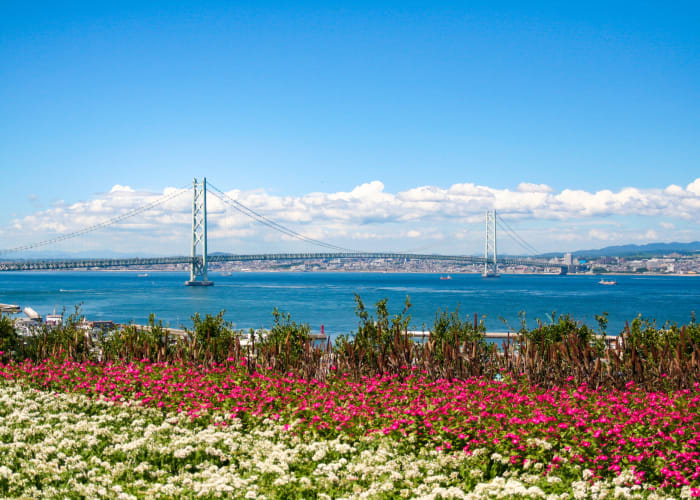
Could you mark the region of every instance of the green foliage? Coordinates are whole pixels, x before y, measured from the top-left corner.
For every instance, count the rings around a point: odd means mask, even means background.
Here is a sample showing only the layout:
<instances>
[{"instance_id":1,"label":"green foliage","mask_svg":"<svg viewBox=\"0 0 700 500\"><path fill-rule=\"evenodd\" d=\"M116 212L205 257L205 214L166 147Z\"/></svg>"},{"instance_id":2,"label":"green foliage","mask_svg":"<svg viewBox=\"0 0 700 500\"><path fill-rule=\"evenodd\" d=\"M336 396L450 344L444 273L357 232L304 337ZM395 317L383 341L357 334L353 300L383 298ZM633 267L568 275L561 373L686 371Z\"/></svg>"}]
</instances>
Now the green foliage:
<instances>
[{"instance_id":1,"label":"green foliage","mask_svg":"<svg viewBox=\"0 0 700 500\"><path fill-rule=\"evenodd\" d=\"M33 351L38 358L44 357L55 356L62 354L76 360L84 360L90 357L91 340L87 337L85 331L79 327L84 320L84 316L81 311L82 303L75 306L73 312L66 318L64 309L61 313L62 323L54 327L44 325L40 334L32 339L28 339L22 349Z\"/></svg>"},{"instance_id":2,"label":"green foliage","mask_svg":"<svg viewBox=\"0 0 700 500\"><path fill-rule=\"evenodd\" d=\"M401 313L390 316L387 305L389 299L385 298L380 300L376 303L376 317L372 316L366 309L364 304L359 295L355 293L355 299L356 305L355 312L359 319L358 329L354 335L354 343L359 349L384 350L393 342L396 333L405 333L410 323L411 316L407 313L411 306L410 299L407 295L404 307Z\"/></svg>"},{"instance_id":3,"label":"green foliage","mask_svg":"<svg viewBox=\"0 0 700 500\"><path fill-rule=\"evenodd\" d=\"M571 335L575 336L582 342L589 342L594 339L595 332L586 325L581 323L577 323L569 314L560 315L557 317L556 312L552 312L548 323L544 323L538 319L538 327L531 330L527 329L524 322L519 333L523 335L528 339L533 342L542 350L555 343L561 342ZM607 321L603 315L601 319L605 320L605 325Z\"/></svg>"},{"instance_id":4,"label":"green foliage","mask_svg":"<svg viewBox=\"0 0 700 500\"><path fill-rule=\"evenodd\" d=\"M225 311L221 310L217 315L213 316L209 314L205 315L203 320L198 312L192 316L193 328L192 332L187 332L193 334L197 342L202 343L207 343L213 339L229 336L232 330L232 325L223 318Z\"/></svg>"},{"instance_id":5,"label":"green foliage","mask_svg":"<svg viewBox=\"0 0 700 500\"><path fill-rule=\"evenodd\" d=\"M132 323L104 338L102 344L103 358L106 360L118 360L131 361L143 359L148 357L141 355L144 347L148 346L150 343L146 333L136 328Z\"/></svg>"},{"instance_id":6,"label":"green foliage","mask_svg":"<svg viewBox=\"0 0 700 500\"><path fill-rule=\"evenodd\" d=\"M303 356L311 339L310 334L310 326L305 323L299 324L291 320L291 314L282 312L275 308L272 313L274 320L273 326L265 337L261 340L261 349L265 349L275 357L275 361L281 362L283 367L289 367L297 363Z\"/></svg>"},{"instance_id":7,"label":"green foliage","mask_svg":"<svg viewBox=\"0 0 700 500\"><path fill-rule=\"evenodd\" d=\"M608 313L603 311L602 315L595 314L594 316L598 324L599 328L599 332L601 335L605 335L607 330L608 320Z\"/></svg>"},{"instance_id":8,"label":"green foliage","mask_svg":"<svg viewBox=\"0 0 700 500\"><path fill-rule=\"evenodd\" d=\"M448 309L436 311L435 321L431 333L431 339L434 343L433 348L433 353L437 360L443 360L445 349L447 345L457 346L466 342L474 342L478 344L482 347L486 346L485 334L486 330L483 319L477 323L475 318L474 323L470 322L467 317L463 318L459 315L459 308L451 313Z\"/></svg>"},{"instance_id":9,"label":"green foliage","mask_svg":"<svg viewBox=\"0 0 700 500\"><path fill-rule=\"evenodd\" d=\"M662 327L657 327L655 320L644 318L640 315L634 319L623 334L625 338L626 348L640 350L644 358L648 357L645 353L653 350L666 348L676 350L680 356L691 356L695 349L700 349L700 325L696 321L695 314L692 313L690 323L679 327L676 323L667 323Z\"/></svg>"},{"instance_id":10,"label":"green foliage","mask_svg":"<svg viewBox=\"0 0 700 500\"><path fill-rule=\"evenodd\" d=\"M8 357L17 349L19 342L19 337L12 322L9 317L3 315L0 319L0 352L1 350L0 359Z\"/></svg>"},{"instance_id":11,"label":"green foliage","mask_svg":"<svg viewBox=\"0 0 700 500\"><path fill-rule=\"evenodd\" d=\"M207 313L203 319L197 312L192 317L193 326L192 330L186 329L188 337L179 341L179 353L197 362L222 362L235 353L240 354L238 340L242 332L234 329L232 324L224 319L224 310L213 316Z\"/></svg>"},{"instance_id":12,"label":"green foliage","mask_svg":"<svg viewBox=\"0 0 700 500\"><path fill-rule=\"evenodd\" d=\"M388 299L381 299L376 303L375 316L371 315L367 310L360 296L355 294L356 307L355 312L359 319L358 330L351 336L342 335L337 338L334 351L335 360L339 362L343 370L351 370L357 375L371 373L381 373L405 370L412 362L414 355L414 342L408 338L406 334L411 318L408 312L411 306L410 300L407 295L404 307L401 313L390 315L387 305Z\"/></svg>"},{"instance_id":13,"label":"green foliage","mask_svg":"<svg viewBox=\"0 0 700 500\"><path fill-rule=\"evenodd\" d=\"M693 313L690 323L680 326L668 323L659 328L654 321L639 316L632 321L611 348L607 348L605 337L608 325L608 313L594 315L599 327L595 330L574 320L571 316L552 313L547 322L538 321L537 328L529 329L522 312L520 330L497 352L494 344L486 342L484 321L477 323L459 315L459 311L438 310L428 342L415 342L408 334L410 301L407 297L403 310L395 315L390 313L387 299L379 300L371 313L356 294L357 331L350 335L341 335L334 344L313 345L308 324L292 322L290 314L273 310L273 326L265 335L250 334L246 343L241 338L242 334L224 319L224 310L216 315L193 315L192 328L177 336L152 315L146 328L130 324L113 331L95 332L88 328L78 305L61 326L43 326L34 336L19 336L9 318L0 318L0 349L3 359L24 360L65 359L102 362L147 360L162 362L181 361L206 366L224 363L244 367L250 374L261 368L292 373L301 378L327 379L333 372L346 374L351 378L389 374L403 377L417 371L430 378L457 379L480 376L502 381L516 373L536 385L546 386L586 384L592 387L624 387L629 381L654 390L690 388L700 376L700 327Z\"/></svg>"},{"instance_id":14,"label":"green foliage","mask_svg":"<svg viewBox=\"0 0 700 500\"><path fill-rule=\"evenodd\" d=\"M642 347L647 348L660 346L665 334L657 328L655 320L651 320L644 318L640 315L634 319L629 326L627 333L626 344L630 347Z\"/></svg>"},{"instance_id":15,"label":"green foliage","mask_svg":"<svg viewBox=\"0 0 700 500\"><path fill-rule=\"evenodd\" d=\"M99 344L101 348L100 357L107 360L122 360L133 361L145 359L153 361L163 361L169 358L173 351L169 335L169 330L163 326L162 320L155 321L155 314L150 314L148 329L138 328L132 323L117 331L111 332L102 331L98 335Z\"/></svg>"}]
</instances>

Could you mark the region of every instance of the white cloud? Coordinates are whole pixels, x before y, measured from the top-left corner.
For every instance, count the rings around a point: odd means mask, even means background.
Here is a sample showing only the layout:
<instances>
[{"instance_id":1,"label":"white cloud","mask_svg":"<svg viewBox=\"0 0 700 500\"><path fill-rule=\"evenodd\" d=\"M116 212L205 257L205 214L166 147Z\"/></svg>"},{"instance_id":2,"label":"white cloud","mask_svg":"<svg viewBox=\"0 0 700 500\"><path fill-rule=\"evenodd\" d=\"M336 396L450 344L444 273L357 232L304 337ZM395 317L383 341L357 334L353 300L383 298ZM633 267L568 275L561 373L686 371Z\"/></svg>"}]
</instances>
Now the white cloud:
<instances>
[{"instance_id":1,"label":"white cloud","mask_svg":"<svg viewBox=\"0 0 700 500\"><path fill-rule=\"evenodd\" d=\"M691 193L697 196L700 196L700 178L698 178L695 180L687 186L686 190L690 193Z\"/></svg>"},{"instance_id":2,"label":"white cloud","mask_svg":"<svg viewBox=\"0 0 700 500\"><path fill-rule=\"evenodd\" d=\"M658 240L658 235L656 231L652 229L650 229L646 231L642 237L643 240Z\"/></svg>"},{"instance_id":3,"label":"white cloud","mask_svg":"<svg viewBox=\"0 0 700 500\"><path fill-rule=\"evenodd\" d=\"M606 241L613 240L614 238L613 234L607 231L602 230L598 229L592 229L587 233L591 239L601 240Z\"/></svg>"},{"instance_id":4,"label":"white cloud","mask_svg":"<svg viewBox=\"0 0 700 500\"><path fill-rule=\"evenodd\" d=\"M664 193L671 196L683 196L686 194L685 193L684 189L680 186L673 184L664 189Z\"/></svg>"},{"instance_id":5,"label":"white cloud","mask_svg":"<svg viewBox=\"0 0 700 500\"><path fill-rule=\"evenodd\" d=\"M118 184L113 186L109 192L111 193L122 192L128 192L132 193L135 192L132 188L128 186L123 186Z\"/></svg>"},{"instance_id":6,"label":"white cloud","mask_svg":"<svg viewBox=\"0 0 700 500\"><path fill-rule=\"evenodd\" d=\"M382 249L403 248L411 240L441 241L458 249L470 244L476 251L482 244L483 212L488 209L496 209L502 217L512 222L523 237L540 250L557 245L556 241L582 242L620 241L638 239L656 240L660 237L651 227L662 227L664 238L700 238L700 230L687 230L668 221L697 220L700 216L700 177L684 188L674 184L658 189L627 188L592 192L578 189L567 189L557 192L547 185L522 182L514 189L500 189L468 183L459 183L448 187L420 186L395 193L387 192L383 183L377 180L361 184L348 191L331 193L315 192L299 196L276 196L263 189L249 191L231 190L227 195L259 213L312 238L352 248L354 243L365 247L376 242ZM3 230L7 247L50 238L110 219L177 192L171 186L158 193L138 191L128 186L114 185L109 192L90 199L71 203L60 201L49 208L15 220ZM184 250L168 245L168 254L185 252L191 224L191 195L184 194L136 216L115 229L121 235L108 243L136 247L156 247L166 241L182 241ZM220 200L211 192L208 198L210 240L220 240L224 249L248 244L251 251L266 251L277 242L280 249L289 247L291 241L256 223ZM625 221L631 217L637 219L637 225L626 228ZM639 230L639 217L650 220L643 229ZM599 228L616 224L617 229L607 231ZM535 226L528 230L517 224ZM94 238L99 239L101 233L94 233Z\"/></svg>"},{"instance_id":7,"label":"white cloud","mask_svg":"<svg viewBox=\"0 0 700 500\"><path fill-rule=\"evenodd\" d=\"M527 192L544 193L548 193L554 191L551 187L545 184L535 184L526 182L522 182L518 185L517 190L519 192Z\"/></svg>"}]
</instances>

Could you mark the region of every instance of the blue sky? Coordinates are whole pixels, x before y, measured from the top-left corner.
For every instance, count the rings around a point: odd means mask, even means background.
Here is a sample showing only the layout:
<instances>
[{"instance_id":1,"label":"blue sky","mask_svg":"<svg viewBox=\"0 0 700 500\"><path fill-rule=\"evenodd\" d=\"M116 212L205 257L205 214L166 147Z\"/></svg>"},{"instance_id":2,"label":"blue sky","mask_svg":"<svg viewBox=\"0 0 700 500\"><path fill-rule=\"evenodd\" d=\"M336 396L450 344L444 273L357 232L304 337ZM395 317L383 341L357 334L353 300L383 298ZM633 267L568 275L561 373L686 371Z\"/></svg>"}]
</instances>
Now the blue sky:
<instances>
[{"instance_id":1,"label":"blue sky","mask_svg":"<svg viewBox=\"0 0 700 500\"><path fill-rule=\"evenodd\" d=\"M358 249L408 249L424 247L446 252L478 250L479 217L485 208L496 207L542 251L596 247L616 243L699 239L700 179L700 6L695 2L613 2L560 5L556 3L428 2L362 3L155 2L1 3L0 11L0 247L5 248L72 230L76 224L105 218L201 176L298 230ZM250 250L285 249L285 243L230 217L220 225L221 245ZM143 244L159 252L158 242L148 243L149 224L163 224L153 217L143 221ZM310 200L335 200L334 211L310 207ZM463 186L472 184L492 194L475 200ZM114 241L96 236L92 245L113 247ZM118 204L114 193L132 193Z\"/></svg>"}]
</instances>

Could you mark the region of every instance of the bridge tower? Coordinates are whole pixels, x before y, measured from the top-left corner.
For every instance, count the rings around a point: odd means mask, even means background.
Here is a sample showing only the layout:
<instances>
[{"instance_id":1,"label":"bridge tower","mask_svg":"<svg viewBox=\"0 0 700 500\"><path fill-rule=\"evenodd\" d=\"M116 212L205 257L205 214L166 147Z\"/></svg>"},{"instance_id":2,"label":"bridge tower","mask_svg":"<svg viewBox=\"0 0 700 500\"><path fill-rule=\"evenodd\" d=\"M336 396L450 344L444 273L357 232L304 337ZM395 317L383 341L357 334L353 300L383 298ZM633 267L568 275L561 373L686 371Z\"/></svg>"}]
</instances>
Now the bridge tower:
<instances>
[{"instance_id":1,"label":"bridge tower","mask_svg":"<svg viewBox=\"0 0 700 500\"><path fill-rule=\"evenodd\" d=\"M491 211L487 210L486 215L485 253L484 258L484 270L482 274L483 277L498 277L497 257L496 236L496 210Z\"/></svg>"},{"instance_id":2,"label":"bridge tower","mask_svg":"<svg viewBox=\"0 0 700 500\"><path fill-rule=\"evenodd\" d=\"M184 283L188 286L212 286L214 283L208 280L207 273L207 216L206 193L206 177L199 183L196 178L193 181L192 231L192 242L190 272L190 280ZM197 256L197 249L201 244L201 256Z\"/></svg>"}]
</instances>

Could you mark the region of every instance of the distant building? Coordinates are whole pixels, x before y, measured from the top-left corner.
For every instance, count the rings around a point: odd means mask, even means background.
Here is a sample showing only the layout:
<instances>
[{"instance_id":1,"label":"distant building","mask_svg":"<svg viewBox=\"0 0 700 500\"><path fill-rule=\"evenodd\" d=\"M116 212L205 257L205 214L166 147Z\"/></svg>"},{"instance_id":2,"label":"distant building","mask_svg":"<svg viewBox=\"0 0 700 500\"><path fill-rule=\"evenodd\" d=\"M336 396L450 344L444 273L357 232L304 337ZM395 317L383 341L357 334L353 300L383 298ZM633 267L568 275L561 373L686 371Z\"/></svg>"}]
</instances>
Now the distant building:
<instances>
[{"instance_id":1,"label":"distant building","mask_svg":"<svg viewBox=\"0 0 700 500\"><path fill-rule=\"evenodd\" d=\"M570 253L565 253L563 258L564 260L564 262L563 263L568 266L570 266L574 264L573 259L573 255Z\"/></svg>"}]
</instances>

